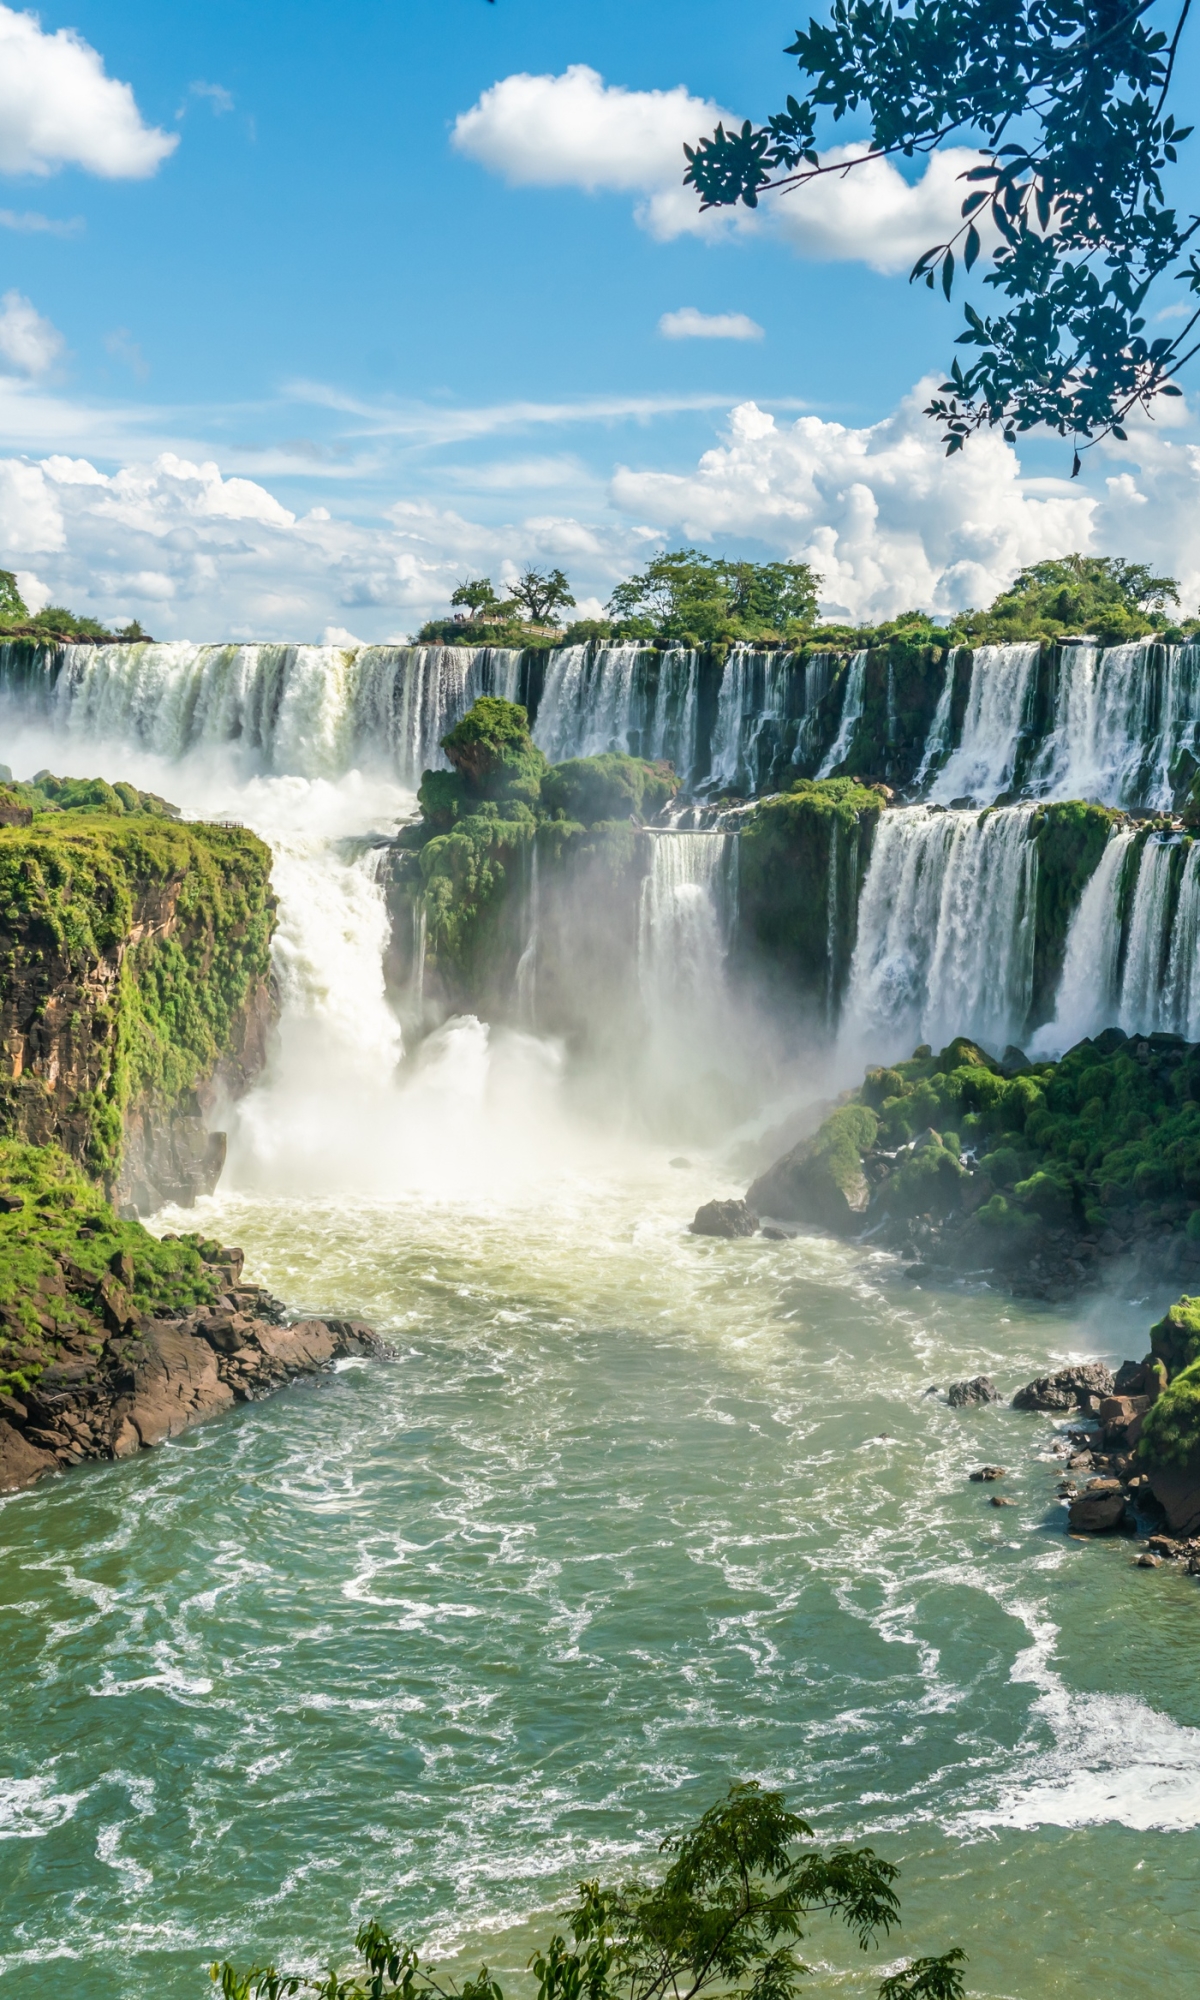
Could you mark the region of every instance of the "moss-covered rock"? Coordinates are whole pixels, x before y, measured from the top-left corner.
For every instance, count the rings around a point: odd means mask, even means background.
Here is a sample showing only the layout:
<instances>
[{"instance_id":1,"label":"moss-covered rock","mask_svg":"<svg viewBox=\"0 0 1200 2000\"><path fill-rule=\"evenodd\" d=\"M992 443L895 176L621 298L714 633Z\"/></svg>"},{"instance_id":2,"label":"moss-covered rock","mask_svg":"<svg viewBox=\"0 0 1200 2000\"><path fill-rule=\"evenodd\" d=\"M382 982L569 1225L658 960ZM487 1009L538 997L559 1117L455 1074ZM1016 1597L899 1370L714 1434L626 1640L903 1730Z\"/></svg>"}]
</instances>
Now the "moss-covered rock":
<instances>
[{"instance_id":1,"label":"moss-covered rock","mask_svg":"<svg viewBox=\"0 0 1200 2000\"><path fill-rule=\"evenodd\" d=\"M1179 1299L1151 1329L1151 1354L1164 1364L1169 1381L1200 1360L1200 1297L1185 1296Z\"/></svg>"},{"instance_id":2,"label":"moss-covered rock","mask_svg":"<svg viewBox=\"0 0 1200 2000\"><path fill-rule=\"evenodd\" d=\"M118 810L96 810L90 801L35 811L30 825L0 827L0 1039L7 1053L0 1085L0 1131L37 1143L59 1143L84 1170L127 1199L141 1183L145 1206L163 1197L189 1199L198 1185L211 1185L221 1164L204 1130L202 1112L219 1082L236 1093L261 1065L273 1010L269 957L274 907L269 881L271 853L255 836L241 829L176 823L165 812L129 805L118 795Z\"/></svg>"},{"instance_id":3,"label":"moss-covered rock","mask_svg":"<svg viewBox=\"0 0 1200 2000\"><path fill-rule=\"evenodd\" d=\"M213 1263L219 1248L197 1235L159 1241L134 1220L122 1220L59 1147L32 1147L13 1140L0 1140L0 1393L27 1394L50 1365L65 1363L80 1352L98 1351L106 1332L118 1332L125 1320L143 1314L174 1312L214 1301L220 1274Z\"/></svg>"},{"instance_id":4,"label":"moss-covered rock","mask_svg":"<svg viewBox=\"0 0 1200 2000\"><path fill-rule=\"evenodd\" d=\"M1200 1362L1200 1358L1182 1370L1167 1386L1145 1415L1137 1447L1138 1460L1150 1470L1179 1470L1195 1468L1200 1476Z\"/></svg>"},{"instance_id":5,"label":"moss-covered rock","mask_svg":"<svg viewBox=\"0 0 1200 2000\"><path fill-rule=\"evenodd\" d=\"M752 1185L746 1198L748 1207L758 1215L808 1223L840 1235L854 1234L862 1227L871 1195L864 1169L864 1156L875 1145L879 1123L871 1110L861 1103L842 1106L826 1120L815 1135L800 1142Z\"/></svg>"},{"instance_id":6,"label":"moss-covered rock","mask_svg":"<svg viewBox=\"0 0 1200 2000\"><path fill-rule=\"evenodd\" d=\"M1037 849L1037 874L1033 984L1030 1020L1035 1026L1051 1016L1064 962L1067 936L1071 920L1120 814L1107 808L1078 801L1065 801L1039 806L1029 829Z\"/></svg>"},{"instance_id":7,"label":"moss-covered rock","mask_svg":"<svg viewBox=\"0 0 1200 2000\"><path fill-rule=\"evenodd\" d=\"M747 820L739 843L739 916L742 949L755 972L772 984L817 1005L833 1021L854 945L859 891L875 827L885 804L881 793L849 778L797 781L785 794L764 801Z\"/></svg>"},{"instance_id":8,"label":"moss-covered rock","mask_svg":"<svg viewBox=\"0 0 1200 2000\"><path fill-rule=\"evenodd\" d=\"M610 752L601 756L573 759L551 768L541 780L540 803L549 813L588 827L633 816L643 820L653 817L678 792L680 780L670 767Z\"/></svg>"}]
</instances>

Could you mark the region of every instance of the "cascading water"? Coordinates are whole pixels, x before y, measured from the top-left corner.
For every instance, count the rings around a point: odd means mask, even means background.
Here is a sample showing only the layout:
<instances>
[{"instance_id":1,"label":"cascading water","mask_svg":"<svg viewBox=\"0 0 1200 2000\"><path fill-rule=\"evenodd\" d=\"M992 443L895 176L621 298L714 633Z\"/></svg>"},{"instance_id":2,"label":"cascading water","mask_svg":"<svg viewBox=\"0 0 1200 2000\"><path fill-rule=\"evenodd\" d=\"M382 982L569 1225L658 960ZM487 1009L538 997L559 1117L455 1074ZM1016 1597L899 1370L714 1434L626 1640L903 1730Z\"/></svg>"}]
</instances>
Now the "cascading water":
<instances>
[{"instance_id":1,"label":"cascading water","mask_svg":"<svg viewBox=\"0 0 1200 2000\"><path fill-rule=\"evenodd\" d=\"M1193 1042L1200 1040L1200 842L1193 841L1189 844L1180 881L1169 955L1164 1010L1167 1028Z\"/></svg>"},{"instance_id":2,"label":"cascading water","mask_svg":"<svg viewBox=\"0 0 1200 2000\"><path fill-rule=\"evenodd\" d=\"M947 651L943 683L926 740L921 762L913 783L914 792L923 792L931 773L937 769L949 752L951 719L957 660L961 648L952 648Z\"/></svg>"},{"instance_id":3,"label":"cascading water","mask_svg":"<svg viewBox=\"0 0 1200 2000\"><path fill-rule=\"evenodd\" d=\"M1030 1054L1056 1056L1115 1022L1118 1004L1118 974L1121 946L1120 896L1124 872L1137 830L1124 826L1112 832L1069 925L1053 1020L1040 1028L1030 1043Z\"/></svg>"},{"instance_id":4,"label":"cascading water","mask_svg":"<svg viewBox=\"0 0 1200 2000\"><path fill-rule=\"evenodd\" d=\"M1169 945L1167 930L1173 846L1177 843L1152 835L1143 846L1130 910L1118 1010L1118 1024L1129 1034L1153 1032L1159 1025Z\"/></svg>"},{"instance_id":5,"label":"cascading water","mask_svg":"<svg viewBox=\"0 0 1200 2000\"><path fill-rule=\"evenodd\" d=\"M1051 796L1084 798L1113 805L1161 809L1172 804L1171 770L1182 751L1195 751L1200 713L1200 646L1138 642L1105 649L1083 644L1063 648L1051 731L1031 770L1031 784Z\"/></svg>"},{"instance_id":6,"label":"cascading water","mask_svg":"<svg viewBox=\"0 0 1200 2000\"><path fill-rule=\"evenodd\" d=\"M1029 701L1040 648L1037 643L1013 645L984 645L975 649L961 736L928 790L931 802L967 798L986 804L1011 787L1021 736L1027 725Z\"/></svg>"},{"instance_id":7,"label":"cascading water","mask_svg":"<svg viewBox=\"0 0 1200 2000\"><path fill-rule=\"evenodd\" d=\"M963 1034L997 1050L1020 1037L1028 1014L1032 991L1037 851L1029 836L1032 806L1015 806L982 813L911 808L885 813L879 823L859 904L857 940L851 962L839 1040L848 1068L870 1055L891 1055L924 1040L937 1045Z\"/></svg>"},{"instance_id":8,"label":"cascading water","mask_svg":"<svg viewBox=\"0 0 1200 2000\"><path fill-rule=\"evenodd\" d=\"M846 672L842 710L837 735L816 773L818 778L828 777L845 760L850 750L854 734L862 715L865 691L867 652L864 648L852 656Z\"/></svg>"},{"instance_id":9,"label":"cascading water","mask_svg":"<svg viewBox=\"0 0 1200 2000\"><path fill-rule=\"evenodd\" d=\"M694 651L676 648L663 651L628 645L601 648L578 646L557 649L550 655L534 728L534 740L552 762L616 752L670 761L687 784L697 775L698 747L697 741L699 657Z\"/></svg>"},{"instance_id":10,"label":"cascading water","mask_svg":"<svg viewBox=\"0 0 1200 2000\"><path fill-rule=\"evenodd\" d=\"M196 751L222 751L241 759L243 770L335 778L360 763L384 769L411 789L426 769L443 763L439 739L481 693L517 698L522 655L513 649L438 647L332 647L172 644L73 645L41 653L31 667L27 647L0 647L0 699L43 717L60 740L82 747L101 739L174 760Z\"/></svg>"}]
</instances>

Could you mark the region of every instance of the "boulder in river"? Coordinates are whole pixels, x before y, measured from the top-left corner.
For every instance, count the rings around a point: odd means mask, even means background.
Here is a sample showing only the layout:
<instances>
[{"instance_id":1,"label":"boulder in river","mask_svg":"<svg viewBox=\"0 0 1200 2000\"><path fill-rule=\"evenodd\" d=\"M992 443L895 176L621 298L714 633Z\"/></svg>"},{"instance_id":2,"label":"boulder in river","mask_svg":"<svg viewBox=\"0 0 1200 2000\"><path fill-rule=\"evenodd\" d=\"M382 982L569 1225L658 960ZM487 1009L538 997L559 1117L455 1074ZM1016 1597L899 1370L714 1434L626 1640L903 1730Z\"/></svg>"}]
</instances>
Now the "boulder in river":
<instances>
[{"instance_id":1,"label":"boulder in river","mask_svg":"<svg viewBox=\"0 0 1200 2000\"><path fill-rule=\"evenodd\" d=\"M947 1393L947 1400L951 1408L961 1408L978 1406L995 1403L1000 1400L999 1393L992 1379L984 1374L976 1377L950 1384Z\"/></svg>"},{"instance_id":2,"label":"boulder in river","mask_svg":"<svg viewBox=\"0 0 1200 2000\"><path fill-rule=\"evenodd\" d=\"M854 1235L863 1227L871 1194L863 1164L863 1155L874 1146L878 1130L876 1115L864 1104L850 1104L837 1109L814 1135L804 1140L773 1164L751 1187L746 1198L755 1211L776 1220L809 1223L838 1235Z\"/></svg>"},{"instance_id":3,"label":"boulder in river","mask_svg":"<svg viewBox=\"0 0 1200 2000\"><path fill-rule=\"evenodd\" d=\"M969 1475L970 1481L975 1483L986 1482L992 1482L1007 1476L1007 1468L996 1465L985 1465L973 1471Z\"/></svg>"},{"instance_id":4,"label":"boulder in river","mask_svg":"<svg viewBox=\"0 0 1200 2000\"><path fill-rule=\"evenodd\" d=\"M1020 1410L1046 1412L1063 1412L1081 1405L1089 1410L1097 1409L1101 1400L1112 1395L1114 1379L1111 1369L1101 1363L1087 1363L1066 1368L1036 1379L1015 1393L1011 1407Z\"/></svg>"},{"instance_id":5,"label":"boulder in river","mask_svg":"<svg viewBox=\"0 0 1200 2000\"><path fill-rule=\"evenodd\" d=\"M759 1218L743 1199L712 1200L699 1208L689 1228L691 1233L703 1236L731 1239L753 1236L759 1228Z\"/></svg>"},{"instance_id":6,"label":"boulder in river","mask_svg":"<svg viewBox=\"0 0 1200 2000\"><path fill-rule=\"evenodd\" d=\"M1069 1527L1074 1532L1094 1533L1110 1531L1120 1525L1124 1518L1126 1503L1124 1490L1119 1480L1102 1478L1093 1481L1070 1502L1068 1514Z\"/></svg>"}]
</instances>

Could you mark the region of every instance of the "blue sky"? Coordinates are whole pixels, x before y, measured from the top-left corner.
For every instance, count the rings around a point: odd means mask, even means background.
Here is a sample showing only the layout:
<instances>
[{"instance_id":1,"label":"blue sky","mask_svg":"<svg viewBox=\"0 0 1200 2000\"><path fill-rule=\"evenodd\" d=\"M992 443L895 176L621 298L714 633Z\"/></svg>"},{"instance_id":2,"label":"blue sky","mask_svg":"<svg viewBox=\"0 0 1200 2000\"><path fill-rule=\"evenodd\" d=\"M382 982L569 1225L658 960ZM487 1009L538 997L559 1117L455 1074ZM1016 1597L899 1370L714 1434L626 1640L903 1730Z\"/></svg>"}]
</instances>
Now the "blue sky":
<instances>
[{"instance_id":1,"label":"blue sky","mask_svg":"<svg viewBox=\"0 0 1200 2000\"><path fill-rule=\"evenodd\" d=\"M0 353L0 544L31 590L108 618L136 615L164 637L398 637L444 601L455 577L531 560L557 560L594 603L654 545L688 539L756 554L807 554L826 573L829 610L881 615L915 599L943 609L987 595L1021 562L1077 544L1152 554L1200 585L1190 418L1095 461L1073 487L1056 447L1014 455L990 439L947 468L910 392L949 356L959 310L905 283L910 251L958 198L953 165L914 193L857 183L824 215L793 196L786 214L755 229L701 227L675 182L680 134L705 129L709 107L761 116L793 85L791 8L675 0L343 0L342 6L67 0L29 20L0 7L0 33L16 34L18 86L0 81ZM659 321L685 310L741 318L751 338L665 338ZM38 141L39 119L65 88L81 92L63 137ZM95 55L63 54L62 29Z\"/></svg>"}]
</instances>

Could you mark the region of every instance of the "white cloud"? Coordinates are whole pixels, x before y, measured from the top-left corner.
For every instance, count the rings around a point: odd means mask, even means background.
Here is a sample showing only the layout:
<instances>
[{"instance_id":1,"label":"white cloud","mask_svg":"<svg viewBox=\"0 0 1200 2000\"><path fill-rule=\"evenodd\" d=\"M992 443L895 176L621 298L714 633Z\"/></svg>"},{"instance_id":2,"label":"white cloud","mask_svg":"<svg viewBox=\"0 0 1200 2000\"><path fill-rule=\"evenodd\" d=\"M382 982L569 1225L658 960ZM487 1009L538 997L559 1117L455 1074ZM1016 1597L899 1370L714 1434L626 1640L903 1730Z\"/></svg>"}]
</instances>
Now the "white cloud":
<instances>
[{"instance_id":1,"label":"white cloud","mask_svg":"<svg viewBox=\"0 0 1200 2000\"><path fill-rule=\"evenodd\" d=\"M27 211L17 212L10 209L0 209L0 226L18 233L33 234L49 234L65 238L75 237L83 233L85 226L84 219L79 216L67 219L51 218L37 211Z\"/></svg>"},{"instance_id":2,"label":"white cloud","mask_svg":"<svg viewBox=\"0 0 1200 2000\"><path fill-rule=\"evenodd\" d=\"M705 338L743 341L763 339L763 328L745 313L706 314L693 307L686 307L661 315L657 328L664 337L671 339Z\"/></svg>"},{"instance_id":3,"label":"white cloud","mask_svg":"<svg viewBox=\"0 0 1200 2000\"><path fill-rule=\"evenodd\" d=\"M71 28L44 33L36 15L0 6L0 172L45 175L72 164L105 178L144 178L152 175L178 144L177 138L144 124L130 86L107 76L102 57Z\"/></svg>"},{"instance_id":4,"label":"white cloud","mask_svg":"<svg viewBox=\"0 0 1200 2000\"><path fill-rule=\"evenodd\" d=\"M30 300L15 290L9 290L0 301L0 357L21 374L32 377L44 375L51 369L63 351L65 344L63 337L50 321L39 314Z\"/></svg>"},{"instance_id":5,"label":"white cloud","mask_svg":"<svg viewBox=\"0 0 1200 2000\"><path fill-rule=\"evenodd\" d=\"M782 425L752 402L732 411L725 443L705 453L689 474L618 470L611 487L616 507L654 524L670 537L719 545L728 538L752 538L790 557L810 561L824 576L823 602L829 615L880 618L915 605L941 612L987 602L1026 562L1089 545L1097 500L1077 485L1044 480L1036 493L1023 481L1016 453L995 435L974 439L964 453L947 460L936 429L920 412L930 385L920 385L890 419L858 430L810 416Z\"/></svg>"},{"instance_id":6,"label":"white cloud","mask_svg":"<svg viewBox=\"0 0 1200 2000\"><path fill-rule=\"evenodd\" d=\"M606 84L598 71L575 64L559 76L518 73L498 81L454 124L454 146L514 185L571 186L592 193L604 190L636 194L636 221L658 240L726 232L776 235L800 255L826 261L862 260L884 273L907 271L925 249L950 235L961 224L962 175L980 156L955 147L932 155L919 181L910 184L889 160L873 160L779 196L765 196L759 207L701 211L695 192L683 186L684 145L711 131L718 121L741 122L716 103L691 96L683 85L670 90L636 91ZM859 145L831 149L822 164L851 164L867 150Z\"/></svg>"},{"instance_id":7,"label":"white cloud","mask_svg":"<svg viewBox=\"0 0 1200 2000\"><path fill-rule=\"evenodd\" d=\"M198 80L189 85L189 94L194 97L206 100L210 103L214 115L219 117L234 110L235 101L232 94L223 86Z\"/></svg>"},{"instance_id":8,"label":"white cloud","mask_svg":"<svg viewBox=\"0 0 1200 2000\"><path fill-rule=\"evenodd\" d=\"M576 492L528 498L544 511L523 513L515 481L506 518L477 519L431 499L405 496L359 520L324 505L293 512L256 478L222 472L205 454L166 449L109 472L78 452L0 459L0 563L28 576L39 596L113 623L135 616L161 637L305 639L328 629L380 638L415 628L446 605L456 579L485 572L501 583L526 562L561 564L582 607L592 609L657 546L693 542L711 551L806 558L823 574L827 615L877 618L914 605L942 612L989 601L1021 565L1075 548L1125 555L1180 577L1187 610L1200 600L1200 443L1185 402L1173 405L1174 430L1147 425L1131 429L1129 443L1087 453L1082 478L1025 477L1016 451L994 435L974 438L965 452L949 460L922 409L928 385L920 385L888 419L857 428L807 414L793 421L746 402L731 411L719 442L691 463L618 470L606 487L585 467Z\"/></svg>"}]
</instances>

